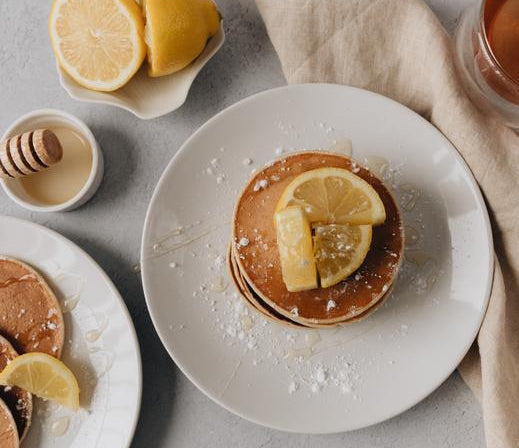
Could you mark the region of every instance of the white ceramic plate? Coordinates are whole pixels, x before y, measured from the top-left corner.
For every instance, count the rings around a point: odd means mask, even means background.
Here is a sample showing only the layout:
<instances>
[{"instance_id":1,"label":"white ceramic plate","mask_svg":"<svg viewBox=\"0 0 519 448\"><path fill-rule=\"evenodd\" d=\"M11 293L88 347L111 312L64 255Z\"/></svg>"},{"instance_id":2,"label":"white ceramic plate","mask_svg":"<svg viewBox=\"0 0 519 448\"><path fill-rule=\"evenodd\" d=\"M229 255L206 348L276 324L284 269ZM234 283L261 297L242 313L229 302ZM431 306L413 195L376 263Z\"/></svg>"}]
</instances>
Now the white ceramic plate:
<instances>
[{"instance_id":1,"label":"white ceramic plate","mask_svg":"<svg viewBox=\"0 0 519 448\"><path fill-rule=\"evenodd\" d=\"M61 86L66 90L70 97L76 100L110 105L124 109L143 119L153 119L178 109L185 101L191 86L199 72L223 45L225 38L222 20L219 32L209 40L207 46L200 56L188 66L179 72L167 76L156 78L148 77L146 62L127 85L113 92L100 92L87 89L76 83L58 64L57 69Z\"/></svg>"},{"instance_id":2,"label":"white ceramic plate","mask_svg":"<svg viewBox=\"0 0 519 448\"><path fill-rule=\"evenodd\" d=\"M81 392L81 410L75 413L36 398L32 424L23 446L27 448L63 448L72 446L80 448L129 447L137 421L141 402L142 376L139 347L132 322L121 296L102 269L86 253L64 237L44 227L12 217L0 216L0 253L29 263L44 275L60 300L64 309L69 311L64 313L66 329L63 360L77 376ZM69 425L61 435L60 427Z\"/></svg>"},{"instance_id":3,"label":"white ceramic plate","mask_svg":"<svg viewBox=\"0 0 519 448\"><path fill-rule=\"evenodd\" d=\"M162 342L184 373L205 393L227 409L251 421L282 430L309 433L329 433L356 429L380 422L412 407L439 386L454 370L472 344L486 311L492 279L493 253L489 219L479 190L466 164L448 141L430 124L400 104L370 92L343 86L314 84L284 87L255 95L223 111L198 130L183 146L165 171L152 198L145 225L141 253L144 288L149 309ZM377 170L394 191L402 208L408 240L404 265L391 298L382 308L363 321L339 329L321 330L292 330L270 322L244 307L229 281L223 260L229 242L231 217L235 202L252 171L286 151L331 147L336 139L345 148L349 138L353 144L353 157Z\"/></svg>"}]
</instances>

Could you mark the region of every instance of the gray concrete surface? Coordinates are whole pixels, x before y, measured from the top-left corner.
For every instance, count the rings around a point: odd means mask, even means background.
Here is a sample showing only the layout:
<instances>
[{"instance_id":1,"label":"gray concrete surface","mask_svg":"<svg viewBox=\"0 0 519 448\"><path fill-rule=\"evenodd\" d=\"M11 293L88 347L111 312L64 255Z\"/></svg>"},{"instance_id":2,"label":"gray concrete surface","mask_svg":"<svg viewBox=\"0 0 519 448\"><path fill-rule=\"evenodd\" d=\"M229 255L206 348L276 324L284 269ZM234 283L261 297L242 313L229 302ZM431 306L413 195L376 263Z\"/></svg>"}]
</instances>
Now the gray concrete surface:
<instances>
[{"instance_id":1,"label":"gray concrete surface","mask_svg":"<svg viewBox=\"0 0 519 448\"><path fill-rule=\"evenodd\" d=\"M380 425L354 432L327 436L308 436L281 433L251 424L229 413L205 397L181 374L160 344L147 313L139 276L130 269L138 260L142 226L148 201L163 169L185 139L216 112L249 95L284 83L279 63L252 0L217 0L224 16L227 39L225 46L202 72L194 84L186 104L180 110L153 121L141 121L125 111L109 107L75 102L60 88L47 35L47 17L51 0L0 0L0 7L0 129L4 130L17 116L34 109L48 107L60 108L77 115L90 126L103 147L106 161L106 174L99 192L89 204L74 212L48 215L25 212L0 193L0 213L24 218L47 226L63 234L89 252L107 272L121 292L133 318L140 339L144 370L144 390L141 416L133 446L138 447L282 447L341 447L436 448L441 447L482 448L484 443L481 411L475 399L456 373L428 398L404 414ZM427 0L448 28L452 30L461 9L474 0Z\"/></svg>"}]
</instances>

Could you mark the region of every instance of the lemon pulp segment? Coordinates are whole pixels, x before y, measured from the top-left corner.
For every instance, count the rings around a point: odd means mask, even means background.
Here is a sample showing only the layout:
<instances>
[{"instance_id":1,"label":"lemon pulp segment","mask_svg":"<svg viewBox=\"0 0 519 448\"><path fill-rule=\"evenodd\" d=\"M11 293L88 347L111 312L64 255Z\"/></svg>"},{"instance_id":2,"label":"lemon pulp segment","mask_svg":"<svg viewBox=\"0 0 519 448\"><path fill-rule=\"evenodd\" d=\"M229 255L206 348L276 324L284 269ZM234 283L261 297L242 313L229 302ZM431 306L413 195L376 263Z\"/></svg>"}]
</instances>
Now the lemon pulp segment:
<instances>
[{"instance_id":1,"label":"lemon pulp segment","mask_svg":"<svg viewBox=\"0 0 519 448\"><path fill-rule=\"evenodd\" d=\"M368 225L350 225L332 224L330 225L319 225L315 227L314 246L314 251L317 267L319 274L321 287L326 288L334 285L347 278L361 266L370 248L372 237L372 226Z\"/></svg>"},{"instance_id":2,"label":"lemon pulp segment","mask_svg":"<svg viewBox=\"0 0 519 448\"><path fill-rule=\"evenodd\" d=\"M311 227L301 207L295 207L286 208L276 213L275 217L277 237L277 241L281 264L282 276L288 291L293 292L317 288L317 275L316 266L313 255Z\"/></svg>"}]
</instances>

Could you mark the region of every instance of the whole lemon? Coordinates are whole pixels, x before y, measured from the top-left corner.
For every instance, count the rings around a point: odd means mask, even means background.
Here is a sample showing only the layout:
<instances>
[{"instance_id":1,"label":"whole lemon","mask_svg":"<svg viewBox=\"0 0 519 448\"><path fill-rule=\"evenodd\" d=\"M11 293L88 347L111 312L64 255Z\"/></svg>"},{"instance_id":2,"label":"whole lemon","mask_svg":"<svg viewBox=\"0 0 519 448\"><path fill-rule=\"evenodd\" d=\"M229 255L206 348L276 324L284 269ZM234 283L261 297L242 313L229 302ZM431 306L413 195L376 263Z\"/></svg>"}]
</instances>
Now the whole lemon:
<instances>
[{"instance_id":1,"label":"whole lemon","mask_svg":"<svg viewBox=\"0 0 519 448\"><path fill-rule=\"evenodd\" d=\"M191 63L204 49L209 38L217 33L221 17L215 4L210 0L144 0L143 9L146 20L145 33L145 39L148 49L149 76L156 77L167 75L181 70Z\"/></svg>"}]
</instances>

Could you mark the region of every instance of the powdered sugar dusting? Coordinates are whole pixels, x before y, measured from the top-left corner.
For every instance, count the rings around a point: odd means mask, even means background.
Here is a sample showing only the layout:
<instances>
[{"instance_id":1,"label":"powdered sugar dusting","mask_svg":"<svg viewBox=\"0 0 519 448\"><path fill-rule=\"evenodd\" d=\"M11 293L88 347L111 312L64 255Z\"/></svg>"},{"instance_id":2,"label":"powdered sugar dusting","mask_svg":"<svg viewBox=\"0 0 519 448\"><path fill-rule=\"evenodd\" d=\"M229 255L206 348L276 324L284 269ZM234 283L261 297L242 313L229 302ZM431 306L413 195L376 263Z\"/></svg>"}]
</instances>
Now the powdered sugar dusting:
<instances>
[{"instance_id":1,"label":"powdered sugar dusting","mask_svg":"<svg viewBox=\"0 0 519 448\"><path fill-rule=\"evenodd\" d=\"M264 179L261 179L257 181L254 186L253 189L254 192L257 192L264 189L269 185L268 180Z\"/></svg>"},{"instance_id":2,"label":"powdered sugar dusting","mask_svg":"<svg viewBox=\"0 0 519 448\"><path fill-rule=\"evenodd\" d=\"M332 299L330 299L329 301L328 299L326 310L329 311L337 307L337 306L336 302Z\"/></svg>"}]
</instances>

